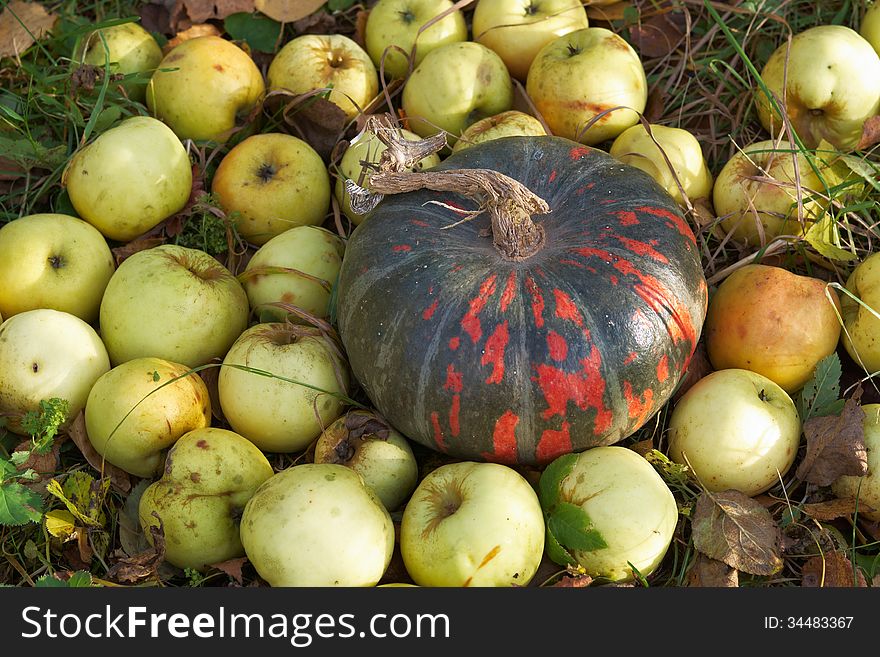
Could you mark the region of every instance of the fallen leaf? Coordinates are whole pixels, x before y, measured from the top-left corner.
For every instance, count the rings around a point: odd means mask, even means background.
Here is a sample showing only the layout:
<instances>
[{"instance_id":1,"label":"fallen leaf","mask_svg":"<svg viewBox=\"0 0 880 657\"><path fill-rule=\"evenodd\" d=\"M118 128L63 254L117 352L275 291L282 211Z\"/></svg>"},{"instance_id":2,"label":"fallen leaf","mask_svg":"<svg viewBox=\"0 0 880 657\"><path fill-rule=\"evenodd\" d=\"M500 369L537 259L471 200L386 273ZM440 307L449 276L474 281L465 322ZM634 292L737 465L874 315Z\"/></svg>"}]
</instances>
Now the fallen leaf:
<instances>
[{"instance_id":1,"label":"fallen leaf","mask_svg":"<svg viewBox=\"0 0 880 657\"><path fill-rule=\"evenodd\" d=\"M565 574L556 582L550 585L550 587L561 588L582 588L589 587L593 581L592 577L586 574Z\"/></svg>"},{"instance_id":2,"label":"fallen leaf","mask_svg":"<svg viewBox=\"0 0 880 657\"><path fill-rule=\"evenodd\" d=\"M138 11L140 18L140 24L148 31L160 34L170 34L174 32L171 28L169 7L164 4L152 2L152 3L143 4Z\"/></svg>"},{"instance_id":3,"label":"fallen leaf","mask_svg":"<svg viewBox=\"0 0 880 657\"><path fill-rule=\"evenodd\" d=\"M667 95L664 90L656 86L649 92L645 108L643 112L644 119L650 123L656 123L662 118L665 112L665 107L667 99Z\"/></svg>"},{"instance_id":4,"label":"fallen leaf","mask_svg":"<svg viewBox=\"0 0 880 657\"><path fill-rule=\"evenodd\" d=\"M232 14L242 12L250 12L254 10L255 4L253 0L176 0L170 12L169 25L172 32L176 32L187 29L195 24L204 23L210 20L221 20Z\"/></svg>"},{"instance_id":5,"label":"fallen leaf","mask_svg":"<svg viewBox=\"0 0 880 657\"><path fill-rule=\"evenodd\" d=\"M120 493L127 494L131 489L131 481L127 472L108 462L104 461L103 457L94 449L88 437L85 426L84 414L81 410L74 420L67 429L67 434L77 446L90 465L103 476L109 477L111 486Z\"/></svg>"},{"instance_id":6,"label":"fallen leaf","mask_svg":"<svg viewBox=\"0 0 880 657\"><path fill-rule=\"evenodd\" d=\"M654 449L653 439L651 438L643 440L628 446L629 448L639 454L639 455L644 457Z\"/></svg>"},{"instance_id":7,"label":"fallen leaf","mask_svg":"<svg viewBox=\"0 0 880 657\"><path fill-rule=\"evenodd\" d=\"M860 513L877 511L856 498L841 498L823 502L807 504L803 505L803 511L810 517L818 521L827 521L844 517L853 516L857 511Z\"/></svg>"},{"instance_id":8,"label":"fallen leaf","mask_svg":"<svg viewBox=\"0 0 880 657\"><path fill-rule=\"evenodd\" d=\"M208 23L197 23L186 29L175 34L175 36L166 42L162 49L163 53L166 54L172 49L181 43L188 40L205 36L220 36L221 32L215 25Z\"/></svg>"},{"instance_id":9,"label":"fallen leaf","mask_svg":"<svg viewBox=\"0 0 880 657\"><path fill-rule=\"evenodd\" d=\"M242 571L243 564L247 562L247 556L244 557L234 558L218 563L210 564L210 566L219 570L225 573L231 577L241 586L243 582Z\"/></svg>"},{"instance_id":10,"label":"fallen leaf","mask_svg":"<svg viewBox=\"0 0 880 657\"><path fill-rule=\"evenodd\" d=\"M123 244L118 247L111 248L117 267L126 259L135 253L163 244L167 241L164 237L150 237L148 238L139 238Z\"/></svg>"},{"instance_id":11,"label":"fallen leaf","mask_svg":"<svg viewBox=\"0 0 880 657\"><path fill-rule=\"evenodd\" d=\"M692 522L694 546L700 552L711 558L721 561L740 571L763 576L775 574L784 566L779 553L781 534L768 510L741 492L732 489L715 493L704 491L698 499Z\"/></svg>"},{"instance_id":12,"label":"fallen leaf","mask_svg":"<svg viewBox=\"0 0 880 657\"><path fill-rule=\"evenodd\" d=\"M857 145L855 150L865 150L880 142L880 115L876 115L868 118L864 123L860 140Z\"/></svg>"},{"instance_id":13,"label":"fallen leaf","mask_svg":"<svg viewBox=\"0 0 880 657\"><path fill-rule=\"evenodd\" d=\"M126 497L118 515L119 537L119 543L126 556L130 557L150 548L148 541L139 520L138 509L140 499L144 491L152 482L146 478L137 483Z\"/></svg>"},{"instance_id":14,"label":"fallen leaf","mask_svg":"<svg viewBox=\"0 0 880 657\"><path fill-rule=\"evenodd\" d=\"M821 486L831 485L840 475L863 476L868 472L863 423L865 414L860 405L861 388L858 388L851 398L846 401L840 415L812 417L804 423L803 431L806 438L806 452L796 471L796 476L800 479Z\"/></svg>"},{"instance_id":15,"label":"fallen leaf","mask_svg":"<svg viewBox=\"0 0 880 657\"><path fill-rule=\"evenodd\" d=\"M348 119L344 111L335 104L313 92L293 96L287 103L284 113L285 121L300 133L303 139L312 146L325 161L329 160L330 155L335 145L343 136Z\"/></svg>"},{"instance_id":16,"label":"fallen leaf","mask_svg":"<svg viewBox=\"0 0 880 657\"><path fill-rule=\"evenodd\" d=\"M602 5L590 3L590 0L584 2L588 18L590 22L597 21L602 21L609 22L624 19L627 11L636 9L631 1L623 1L610 3L606 3Z\"/></svg>"},{"instance_id":17,"label":"fallen leaf","mask_svg":"<svg viewBox=\"0 0 880 657\"><path fill-rule=\"evenodd\" d=\"M153 546L131 557L123 557L110 567L107 574L107 579L118 582L133 583L158 577L158 568L164 560L165 550L165 543L164 532L160 521L160 527L151 525L150 530L153 540Z\"/></svg>"},{"instance_id":18,"label":"fallen leaf","mask_svg":"<svg viewBox=\"0 0 880 657\"><path fill-rule=\"evenodd\" d=\"M683 18L683 14L677 12L658 14L653 16L640 24L630 28L630 38L632 44L640 56L648 58L661 57L668 55L676 49L684 36L684 29L675 18Z\"/></svg>"},{"instance_id":19,"label":"fallen leaf","mask_svg":"<svg viewBox=\"0 0 880 657\"><path fill-rule=\"evenodd\" d=\"M53 28L58 16L49 12L39 3L20 0L11 0L0 13L0 57L17 56L36 42L34 36L38 40L48 33Z\"/></svg>"},{"instance_id":20,"label":"fallen leaf","mask_svg":"<svg viewBox=\"0 0 880 657\"><path fill-rule=\"evenodd\" d=\"M695 560L688 573L688 579L687 586L692 587L726 587L735 588L739 586L738 571L725 563L711 558L703 554L698 553Z\"/></svg>"},{"instance_id":21,"label":"fallen leaf","mask_svg":"<svg viewBox=\"0 0 880 657\"><path fill-rule=\"evenodd\" d=\"M802 587L838 588L843 587L867 587L867 582L861 570L854 567L847 555L840 551L836 550L818 556L814 556L805 562L802 568Z\"/></svg>"},{"instance_id":22,"label":"fallen leaf","mask_svg":"<svg viewBox=\"0 0 880 657\"><path fill-rule=\"evenodd\" d=\"M310 34L316 34L321 35L335 33L343 33L335 17L329 13L317 11L291 23L297 35Z\"/></svg>"},{"instance_id":23,"label":"fallen leaf","mask_svg":"<svg viewBox=\"0 0 880 657\"><path fill-rule=\"evenodd\" d=\"M56 443L52 446L51 450L44 454L39 454L33 451L30 452L28 459L18 466L19 471L24 471L31 469L37 473L42 475L54 473L57 469L59 464L60 445ZM13 451L28 451L34 446L31 440L25 440L16 446Z\"/></svg>"},{"instance_id":24,"label":"fallen leaf","mask_svg":"<svg viewBox=\"0 0 880 657\"><path fill-rule=\"evenodd\" d=\"M284 23L292 22L306 17L315 12L325 4L326 0L254 0L253 5L257 10L275 20Z\"/></svg>"}]
</instances>

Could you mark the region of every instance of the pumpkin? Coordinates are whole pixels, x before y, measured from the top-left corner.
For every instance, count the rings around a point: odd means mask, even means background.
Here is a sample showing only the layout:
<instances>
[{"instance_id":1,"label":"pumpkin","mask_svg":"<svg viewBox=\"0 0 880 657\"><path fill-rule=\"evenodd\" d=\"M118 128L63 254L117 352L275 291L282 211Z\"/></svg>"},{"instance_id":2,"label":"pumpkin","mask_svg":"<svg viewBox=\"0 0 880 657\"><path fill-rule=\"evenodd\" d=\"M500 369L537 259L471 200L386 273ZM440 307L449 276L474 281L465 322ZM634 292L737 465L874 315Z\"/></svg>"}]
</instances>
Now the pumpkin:
<instances>
[{"instance_id":1,"label":"pumpkin","mask_svg":"<svg viewBox=\"0 0 880 657\"><path fill-rule=\"evenodd\" d=\"M428 172L405 176L446 176L484 169L505 174L544 200L551 211L497 225L496 212L471 215L478 205L456 192L420 190L385 196L350 236L337 287L337 326L355 376L376 409L399 431L413 440L454 457L524 465L545 465L562 454L617 442L638 430L671 396L697 346L707 306L707 289L695 238L677 204L650 176L600 151L563 138L514 136L493 140L456 153ZM502 215L512 199L504 190L496 198ZM370 179L371 189L378 189L376 173Z\"/></svg>"}]
</instances>

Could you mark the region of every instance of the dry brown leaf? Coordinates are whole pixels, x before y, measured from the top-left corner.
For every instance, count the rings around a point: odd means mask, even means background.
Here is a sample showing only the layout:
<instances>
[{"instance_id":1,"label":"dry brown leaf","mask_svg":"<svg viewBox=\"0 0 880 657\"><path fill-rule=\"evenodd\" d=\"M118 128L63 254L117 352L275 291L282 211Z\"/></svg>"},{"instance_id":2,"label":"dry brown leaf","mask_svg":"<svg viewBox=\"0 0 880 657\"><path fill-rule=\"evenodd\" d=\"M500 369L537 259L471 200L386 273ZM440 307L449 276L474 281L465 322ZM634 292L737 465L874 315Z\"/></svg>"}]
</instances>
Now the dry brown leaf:
<instances>
[{"instance_id":1,"label":"dry brown leaf","mask_svg":"<svg viewBox=\"0 0 880 657\"><path fill-rule=\"evenodd\" d=\"M47 11L40 3L21 0L11 0L0 13L0 57L16 56L28 48L51 30L57 20L57 16Z\"/></svg>"},{"instance_id":2,"label":"dry brown leaf","mask_svg":"<svg viewBox=\"0 0 880 657\"><path fill-rule=\"evenodd\" d=\"M178 45L183 42L191 39L206 36L221 36L221 31L215 25L208 23L198 23L176 34L173 38L168 40L162 49L165 54Z\"/></svg>"},{"instance_id":3,"label":"dry brown leaf","mask_svg":"<svg viewBox=\"0 0 880 657\"><path fill-rule=\"evenodd\" d=\"M291 23L297 35L312 34L321 35L335 33L344 33L344 28L333 15L327 12L321 12L317 11Z\"/></svg>"},{"instance_id":4,"label":"dry brown leaf","mask_svg":"<svg viewBox=\"0 0 880 657\"><path fill-rule=\"evenodd\" d=\"M85 425L84 414L81 410L67 429L67 434L77 446L90 465L100 474L110 478L111 486L121 493L126 494L131 490L131 481L128 473L104 460L102 456L94 449L88 437Z\"/></svg>"},{"instance_id":5,"label":"dry brown leaf","mask_svg":"<svg viewBox=\"0 0 880 657\"><path fill-rule=\"evenodd\" d=\"M165 238L159 237L151 237L149 238L141 238L133 240L111 250L114 256L117 267L127 258L137 252L151 248L159 245L165 243Z\"/></svg>"},{"instance_id":6,"label":"dry brown leaf","mask_svg":"<svg viewBox=\"0 0 880 657\"><path fill-rule=\"evenodd\" d=\"M253 4L256 9L267 16L282 23L292 22L306 17L315 12L325 4L326 0L254 0Z\"/></svg>"},{"instance_id":7,"label":"dry brown leaf","mask_svg":"<svg viewBox=\"0 0 880 657\"><path fill-rule=\"evenodd\" d=\"M680 24L683 18L681 12L657 14L638 25L630 28L630 35L632 44L641 57L653 58L666 56L676 49L684 36L684 29Z\"/></svg>"},{"instance_id":8,"label":"dry brown leaf","mask_svg":"<svg viewBox=\"0 0 880 657\"><path fill-rule=\"evenodd\" d=\"M720 587L726 587L735 588L739 586L738 571L722 562L698 553L694 562L688 573L688 586L705 588Z\"/></svg>"},{"instance_id":9,"label":"dry brown leaf","mask_svg":"<svg viewBox=\"0 0 880 657\"><path fill-rule=\"evenodd\" d=\"M123 557L110 567L107 574L107 579L118 582L127 583L133 583L158 577L158 568L164 560L165 550L165 538L162 528L151 525L150 529L153 539L153 546L131 557Z\"/></svg>"},{"instance_id":10,"label":"dry brown leaf","mask_svg":"<svg viewBox=\"0 0 880 657\"><path fill-rule=\"evenodd\" d=\"M242 567L247 561L247 557L233 558L222 562L210 564L210 566L223 572L234 579L239 585L243 585Z\"/></svg>"},{"instance_id":11,"label":"dry brown leaf","mask_svg":"<svg viewBox=\"0 0 880 657\"><path fill-rule=\"evenodd\" d=\"M841 498L824 502L805 504L802 509L808 516L818 521L828 521L844 517L852 516L858 511L859 513L876 511L873 508L860 501L855 498Z\"/></svg>"},{"instance_id":12,"label":"dry brown leaf","mask_svg":"<svg viewBox=\"0 0 880 657\"><path fill-rule=\"evenodd\" d=\"M880 142L880 115L876 115L867 119L864 124L860 140L856 147L856 150L865 150Z\"/></svg>"},{"instance_id":13,"label":"dry brown leaf","mask_svg":"<svg viewBox=\"0 0 880 657\"><path fill-rule=\"evenodd\" d=\"M611 3L599 1L592 2L585 0L585 6L588 18L590 22L597 21L603 21L607 22L624 19L624 15L626 10L634 7L633 2L629 1L611 2Z\"/></svg>"},{"instance_id":14,"label":"dry brown leaf","mask_svg":"<svg viewBox=\"0 0 880 657\"><path fill-rule=\"evenodd\" d=\"M593 581L592 577L586 574L565 574L557 581L549 587L562 588L582 588L589 587Z\"/></svg>"},{"instance_id":15,"label":"dry brown leaf","mask_svg":"<svg viewBox=\"0 0 880 657\"><path fill-rule=\"evenodd\" d=\"M737 570L755 575L768 576L776 573L784 566L780 554L781 533L768 510L743 493L732 489L715 493L703 492L698 499L692 522L693 539L696 550Z\"/></svg>"},{"instance_id":16,"label":"dry brown leaf","mask_svg":"<svg viewBox=\"0 0 880 657\"><path fill-rule=\"evenodd\" d=\"M221 20L235 13L245 12L249 13L254 10L254 0L176 0L170 10L169 23L169 32L178 32L186 29L195 24L202 23L212 19Z\"/></svg>"},{"instance_id":17,"label":"dry brown leaf","mask_svg":"<svg viewBox=\"0 0 880 657\"><path fill-rule=\"evenodd\" d=\"M655 85L650 91L647 99L645 108L643 112L644 119L650 123L657 123L663 116L665 112L665 107L667 99L667 95L665 91Z\"/></svg>"},{"instance_id":18,"label":"dry brown leaf","mask_svg":"<svg viewBox=\"0 0 880 657\"><path fill-rule=\"evenodd\" d=\"M46 454L39 454L35 452L31 452L27 460L17 467L21 471L32 469L39 474L51 474L55 472L59 464L60 445L56 442ZM29 451L33 445L32 440L26 440L15 446L14 451Z\"/></svg>"},{"instance_id":19,"label":"dry brown leaf","mask_svg":"<svg viewBox=\"0 0 880 657\"><path fill-rule=\"evenodd\" d=\"M814 556L805 562L802 568L802 587L811 587L838 588L843 587L867 587L867 582L861 570L854 567L848 556L842 552L836 550L818 556Z\"/></svg>"},{"instance_id":20,"label":"dry brown leaf","mask_svg":"<svg viewBox=\"0 0 880 657\"><path fill-rule=\"evenodd\" d=\"M831 485L840 475L862 476L867 474L867 454L864 441L863 421L865 414L860 405L860 389L846 402L840 416L826 416L809 418L804 424L803 429L807 445L804 457L797 469L796 476L800 479L821 486Z\"/></svg>"},{"instance_id":21,"label":"dry brown leaf","mask_svg":"<svg viewBox=\"0 0 880 657\"><path fill-rule=\"evenodd\" d=\"M629 448L637 453L643 457L654 449L653 439L651 438L643 440L628 446Z\"/></svg>"},{"instance_id":22,"label":"dry brown leaf","mask_svg":"<svg viewBox=\"0 0 880 657\"><path fill-rule=\"evenodd\" d=\"M345 113L340 107L328 100L307 92L291 99L285 112L285 120L296 129L300 136L313 147L325 161L329 160L330 155L337 142L342 138L348 119Z\"/></svg>"},{"instance_id":23,"label":"dry brown leaf","mask_svg":"<svg viewBox=\"0 0 880 657\"><path fill-rule=\"evenodd\" d=\"M169 7L164 4L158 4L154 2L143 4L137 11L140 18L140 24L148 31L161 34L170 34L174 32L171 28Z\"/></svg>"}]
</instances>

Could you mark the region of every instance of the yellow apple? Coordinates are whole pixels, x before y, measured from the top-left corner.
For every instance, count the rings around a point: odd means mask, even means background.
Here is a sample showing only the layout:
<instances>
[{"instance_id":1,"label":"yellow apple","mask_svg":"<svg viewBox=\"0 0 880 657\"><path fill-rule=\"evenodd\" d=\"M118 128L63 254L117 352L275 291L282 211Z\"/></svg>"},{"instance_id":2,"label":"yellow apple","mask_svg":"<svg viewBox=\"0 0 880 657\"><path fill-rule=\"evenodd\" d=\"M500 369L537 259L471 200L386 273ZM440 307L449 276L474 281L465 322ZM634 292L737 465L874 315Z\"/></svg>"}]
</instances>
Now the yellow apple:
<instances>
[{"instance_id":1,"label":"yellow apple","mask_svg":"<svg viewBox=\"0 0 880 657\"><path fill-rule=\"evenodd\" d=\"M339 34L328 34L322 35L304 34L287 42L271 61L267 73L269 91L284 90L296 94L302 94L318 89L329 89L328 100L342 109L348 118L353 118L363 111L378 94L379 84L377 71L368 53L349 37Z\"/></svg>"},{"instance_id":2,"label":"yellow apple","mask_svg":"<svg viewBox=\"0 0 880 657\"><path fill-rule=\"evenodd\" d=\"M276 302L294 306L319 319L326 319L329 315L329 306L332 290L338 275L344 252L344 242L339 236L323 228L315 226L299 226L283 232L262 245L250 259L240 279L247 294L251 309L261 321L285 321L304 322L304 318L282 308L266 305Z\"/></svg>"},{"instance_id":3,"label":"yellow apple","mask_svg":"<svg viewBox=\"0 0 880 657\"><path fill-rule=\"evenodd\" d=\"M259 575L273 587L372 587L378 583L390 564L395 542L394 523L381 501L356 472L342 465L306 463L292 466L272 476L259 487L245 506L241 520L240 537L247 556Z\"/></svg>"},{"instance_id":4,"label":"yellow apple","mask_svg":"<svg viewBox=\"0 0 880 657\"><path fill-rule=\"evenodd\" d=\"M205 571L210 565L246 555L240 538L240 524L243 510L257 489L274 474L271 464L259 449L240 435L226 429L206 427L192 430L180 437L167 454L161 479L149 485L140 498L138 508L139 521L148 541L152 539L151 526L163 526L165 542L165 560L178 567Z\"/></svg>"},{"instance_id":5,"label":"yellow apple","mask_svg":"<svg viewBox=\"0 0 880 657\"><path fill-rule=\"evenodd\" d=\"M715 180L712 193L715 212L720 220L720 229L731 234L732 239L751 246L765 245L780 235L801 235L822 214L826 202L818 195L825 187L805 155L770 140L754 143L735 153L724 165ZM799 223L798 198L802 200L804 227Z\"/></svg>"},{"instance_id":6,"label":"yellow apple","mask_svg":"<svg viewBox=\"0 0 880 657\"><path fill-rule=\"evenodd\" d=\"M344 152L340 160L334 191L335 196L342 212L356 225L360 223L364 217L352 211L350 196L345 188L345 180L350 179L369 190L368 175L374 172L373 165L377 165L386 147L371 131L364 131L353 141ZM413 170L420 171L438 165L441 160L437 154L433 153L423 158ZM415 141L420 139L419 135L407 130L401 130L402 135L406 140Z\"/></svg>"},{"instance_id":7,"label":"yellow apple","mask_svg":"<svg viewBox=\"0 0 880 657\"><path fill-rule=\"evenodd\" d=\"M867 453L868 471L866 475L860 476L843 475L831 484L831 490L838 498L846 498L850 497L858 499L861 505L868 505L869 509L862 507L858 510L859 516L875 522L880 521L880 404L874 403L861 405L865 415L863 421L864 441Z\"/></svg>"},{"instance_id":8,"label":"yellow apple","mask_svg":"<svg viewBox=\"0 0 880 657\"><path fill-rule=\"evenodd\" d=\"M505 64L495 52L478 43L468 41L444 45L431 51L409 77L403 89L402 106L411 130L424 138L445 131L450 135L450 144L467 127L480 119L511 109L513 104L513 85Z\"/></svg>"},{"instance_id":9,"label":"yellow apple","mask_svg":"<svg viewBox=\"0 0 880 657\"><path fill-rule=\"evenodd\" d=\"M19 313L5 320L0 327L0 416L7 415L7 428L16 433L24 433L19 420L29 411L40 411L40 401L58 397L68 402L68 414L65 422L75 417L84 407L90 390L99 377L111 368L107 351L98 334L91 326L75 315L51 309L37 309Z\"/></svg>"},{"instance_id":10,"label":"yellow apple","mask_svg":"<svg viewBox=\"0 0 880 657\"><path fill-rule=\"evenodd\" d=\"M107 284L115 269L115 262L111 251L103 235L90 224L78 218L62 214L34 214L11 221L0 228L0 309L7 318L24 311L39 308L50 308L71 313L91 324L97 319L100 303Z\"/></svg>"},{"instance_id":11,"label":"yellow apple","mask_svg":"<svg viewBox=\"0 0 880 657\"><path fill-rule=\"evenodd\" d=\"M480 143L507 136L543 136L547 134L542 124L535 117L517 110L509 110L480 120L472 124L462 132L461 136L456 142L452 151L457 152Z\"/></svg>"},{"instance_id":12,"label":"yellow apple","mask_svg":"<svg viewBox=\"0 0 880 657\"><path fill-rule=\"evenodd\" d=\"M555 38L589 26L586 10L580 0L478 0L473 13L472 24L473 39L497 52L514 78L525 81L531 64L540 49Z\"/></svg>"},{"instance_id":13,"label":"yellow apple","mask_svg":"<svg viewBox=\"0 0 880 657\"><path fill-rule=\"evenodd\" d=\"M122 83L131 99L144 102L147 83L153 72L158 66L163 57L161 48L153 35L139 24L132 22L97 29L85 37L75 58L85 64L102 67L109 63L110 74L121 74L127 77Z\"/></svg>"},{"instance_id":14,"label":"yellow apple","mask_svg":"<svg viewBox=\"0 0 880 657\"><path fill-rule=\"evenodd\" d=\"M796 274L780 267L757 264L748 264L736 270L723 281L711 297L704 327L704 333L708 356L715 369L739 368L755 371L769 378L790 394L798 390L812 377L818 362L836 350L841 331L839 299L837 293L818 278Z\"/></svg>"},{"instance_id":15,"label":"yellow apple","mask_svg":"<svg viewBox=\"0 0 880 657\"><path fill-rule=\"evenodd\" d=\"M129 241L159 224L163 220L183 209L189 199L192 188L192 166L185 148L173 131L159 120L144 115L126 119L76 151L66 166L62 181L78 215L94 226L107 238L118 241Z\"/></svg>"},{"instance_id":16,"label":"yellow apple","mask_svg":"<svg viewBox=\"0 0 880 657\"><path fill-rule=\"evenodd\" d=\"M262 74L250 56L237 45L221 37L212 35L189 39L172 48L163 58L148 84L146 96L147 106L154 115L169 125L181 139L202 140L224 142L229 138L239 118L250 113L264 97L265 85Z\"/></svg>"},{"instance_id":17,"label":"yellow apple","mask_svg":"<svg viewBox=\"0 0 880 657\"><path fill-rule=\"evenodd\" d=\"M212 179L212 190L222 208L229 214L235 213L235 227L241 237L256 245L261 245L292 227L322 224L329 209L331 189L329 175L321 157L308 143L294 136L277 132L250 135L231 149L221 160Z\"/></svg>"},{"instance_id":18,"label":"yellow apple","mask_svg":"<svg viewBox=\"0 0 880 657\"><path fill-rule=\"evenodd\" d=\"M790 43L783 43L774 51L761 71L761 78L780 104L785 97L785 112L793 127L807 148L816 148L823 139L842 150L852 150L860 141L864 121L880 112L880 57L868 41L851 28L841 25L817 25L795 34ZM764 128L774 137L782 130L782 122L762 89L758 86L754 93L758 116Z\"/></svg>"},{"instance_id":19,"label":"yellow apple","mask_svg":"<svg viewBox=\"0 0 880 657\"><path fill-rule=\"evenodd\" d=\"M611 145L609 153L620 161L640 169L652 176L680 205L684 200L679 184L689 199L708 198L713 187L713 178L696 137L685 129L654 124L650 124L651 135L641 122L621 132Z\"/></svg>"},{"instance_id":20,"label":"yellow apple","mask_svg":"<svg viewBox=\"0 0 880 657\"><path fill-rule=\"evenodd\" d=\"M364 36L366 49L376 67L392 78L404 78L409 71L408 55L416 45L413 66L418 66L428 52L442 45L466 41L468 37L468 29L464 16L460 10L454 9L452 0L378 0L369 11ZM426 29L422 29L425 24L443 13L447 14Z\"/></svg>"},{"instance_id":21,"label":"yellow apple","mask_svg":"<svg viewBox=\"0 0 880 657\"><path fill-rule=\"evenodd\" d=\"M841 339L847 352L855 362L869 373L880 371L880 318L876 315L880 315L880 253L875 253L870 255L857 265L848 278L845 286L850 294L845 293L841 294L841 304L844 327L841 333Z\"/></svg>"},{"instance_id":22,"label":"yellow apple","mask_svg":"<svg viewBox=\"0 0 880 657\"><path fill-rule=\"evenodd\" d=\"M860 35L871 44L875 51L880 55L880 4L876 1L867 8L863 17L859 32Z\"/></svg>"},{"instance_id":23,"label":"yellow apple","mask_svg":"<svg viewBox=\"0 0 880 657\"><path fill-rule=\"evenodd\" d=\"M780 482L793 464L797 454L801 435L801 421L794 403L786 391L764 375L745 369L732 368L715 371L700 379L679 398L669 418L668 431L669 457L675 462L688 465L709 491L736 490L750 497L764 492Z\"/></svg>"},{"instance_id":24,"label":"yellow apple","mask_svg":"<svg viewBox=\"0 0 880 657\"><path fill-rule=\"evenodd\" d=\"M647 102L647 82L644 69L637 53L624 39L608 29L587 27L557 38L545 45L536 55L528 74L526 88L528 94L553 134L591 145L615 138L625 129L636 124ZM586 127L595 119L592 127Z\"/></svg>"}]
</instances>

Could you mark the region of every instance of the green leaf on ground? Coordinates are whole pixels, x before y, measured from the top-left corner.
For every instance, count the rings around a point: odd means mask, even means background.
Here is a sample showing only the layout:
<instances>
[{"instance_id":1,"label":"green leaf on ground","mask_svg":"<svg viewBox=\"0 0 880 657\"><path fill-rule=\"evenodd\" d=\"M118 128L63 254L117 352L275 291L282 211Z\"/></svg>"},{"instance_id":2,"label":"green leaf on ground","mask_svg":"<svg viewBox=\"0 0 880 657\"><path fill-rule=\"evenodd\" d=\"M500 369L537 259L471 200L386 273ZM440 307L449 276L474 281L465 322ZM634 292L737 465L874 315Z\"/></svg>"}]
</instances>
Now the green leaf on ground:
<instances>
[{"instance_id":1,"label":"green leaf on ground","mask_svg":"<svg viewBox=\"0 0 880 657\"><path fill-rule=\"evenodd\" d=\"M252 50L273 54L279 41L282 27L280 23L265 16L243 12L239 12L229 15L224 21L224 27L226 31L234 40L245 41Z\"/></svg>"},{"instance_id":2,"label":"green leaf on ground","mask_svg":"<svg viewBox=\"0 0 880 657\"><path fill-rule=\"evenodd\" d=\"M842 368L840 359L836 352L833 352L818 362L812 378L805 384L797 396L797 408L803 422L814 416L833 415L838 413L842 410L844 401L839 399Z\"/></svg>"},{"instance_id":3,"label":"green leaf on ground","mask_svg":"<svg viewBox=\"0 0 880 657\"><path fill-rule=\"evenodd\" d=\"M36 493L16 482L8 482L0 485L0 525L9 525L13 526L26 524L30 522L37 522L41 519L43 511L43 505L41 497Z\"/></svg>"}]
</instances>

